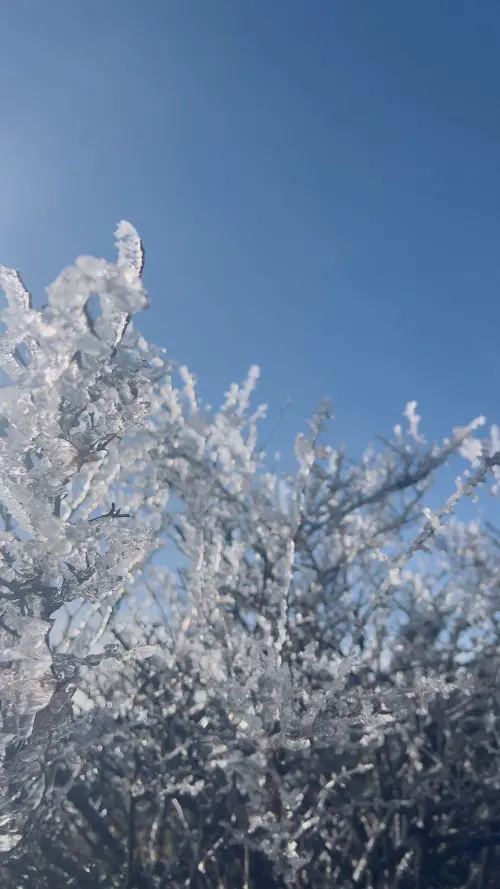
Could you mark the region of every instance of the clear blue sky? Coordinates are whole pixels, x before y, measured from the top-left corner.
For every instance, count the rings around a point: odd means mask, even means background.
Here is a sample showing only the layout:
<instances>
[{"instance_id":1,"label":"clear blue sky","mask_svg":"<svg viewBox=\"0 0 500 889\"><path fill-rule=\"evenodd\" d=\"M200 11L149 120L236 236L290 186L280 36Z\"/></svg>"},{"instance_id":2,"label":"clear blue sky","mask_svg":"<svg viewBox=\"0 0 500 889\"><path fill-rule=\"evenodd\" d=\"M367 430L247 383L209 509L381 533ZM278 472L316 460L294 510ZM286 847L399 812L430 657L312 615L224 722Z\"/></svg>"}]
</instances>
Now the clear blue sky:
<instances>
[{"instance_id":1,"label":"clear blue sky","mask_svg":"<svg viewBox=\"0 0 500 889\"><path fill-rule=\"evenodd\" d=\"M133 0L2 0L0 72L0 262L20 268L41 304L43 287L80 252L113 257L113 230L120 217L137 225L146 245L146 281L154 306L140 319L143 332L199 374L202 395L212 402L255 361L262 366L261 396L276 417L287 395L295 400L277 444L297 430L323 395L332 395L340 434L356 446L377 431L388 433L409 399L417 399L426 431L439 437L478 414L500 421L500 2L448 0Z\"/></svg>"}]
</instances>

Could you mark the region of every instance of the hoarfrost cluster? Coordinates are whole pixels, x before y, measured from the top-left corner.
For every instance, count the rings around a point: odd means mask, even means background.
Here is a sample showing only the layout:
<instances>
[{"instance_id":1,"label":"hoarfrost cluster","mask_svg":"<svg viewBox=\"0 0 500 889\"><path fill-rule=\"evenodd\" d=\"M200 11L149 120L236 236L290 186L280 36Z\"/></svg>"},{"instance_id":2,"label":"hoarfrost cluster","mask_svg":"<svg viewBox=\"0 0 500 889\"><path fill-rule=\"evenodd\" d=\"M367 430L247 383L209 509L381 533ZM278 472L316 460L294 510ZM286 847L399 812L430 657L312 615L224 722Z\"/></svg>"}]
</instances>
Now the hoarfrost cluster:
<instances>
[{"instance_id":1,"label":"hoarfrost cluster","mask_svg":"<svg viewBox=\"0 0 500 889\"><path fill-rule=\"evenodd\" d=\"M341 843L349 806L345 800L333 819L328 800L352 784L363 795L382 750L403 744L415 775L425 766L409 727L473 687L472 671L498 643L498 546L478 523L462 524L454 515L461 500L497 479L498 431L480 440L481 417L440 444L424 442L414 401L405 410L407 425L355 462L326 442L331 410L325 401L295 444L296 474L271 472L259 438L265 407L252 405L259 372L254 366L243 384L231 386L218 413L202 404L193 374L144 341L133 325L133 315L149 306L142 280L143 248L134 227L122 222L117 230L118 262L82 257L48 288L48 305L36 311L18 273L0 267L0 284L8 303L1 316L0 365L8 378L0 393L0 847L21 863L24 831L37 829L62 845L85 823L112 852L117 885L163 886L169 866L167 818L177 818L197 875L209 874L221 846L243 848L243 880L252 855L260 854L290 887L317 857L329 885L335 880L333 845ZM431 510L427 499L436 473L452 459L469 461L443 509ZM140 835L133 850L101 824L129 796ZM342 885L367 885L370 855L354 849ZM204 833L197 815L231 799L232 816ZM58 811L64 795L74 819L63 829ZM92 785L106 769L106 792L93 796ZM30 885L25 863L18 866L18 885ZM118 882L129 867L136 882ZM316 768L317 782L300 779Z\"/></svg>"}]
</instances>

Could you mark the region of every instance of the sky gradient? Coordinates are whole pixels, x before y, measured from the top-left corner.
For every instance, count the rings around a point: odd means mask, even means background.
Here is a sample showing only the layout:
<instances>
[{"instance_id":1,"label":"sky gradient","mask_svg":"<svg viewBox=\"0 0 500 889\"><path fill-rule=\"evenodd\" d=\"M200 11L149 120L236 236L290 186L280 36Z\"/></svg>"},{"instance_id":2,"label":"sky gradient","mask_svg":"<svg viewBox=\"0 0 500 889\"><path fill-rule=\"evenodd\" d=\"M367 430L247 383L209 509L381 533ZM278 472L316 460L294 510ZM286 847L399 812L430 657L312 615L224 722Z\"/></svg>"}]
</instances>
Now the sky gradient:
<instances>
[{"instance_id":1,"label":"sky gradient","mask_svg":"<svg viewBox=\"0 0 500 889\"><path fill-rule=\"evenodd\" d=\"M40 305L44 287L81 252L113 257L113 231L119 218L131 219L141 233L146 247L145 281L154 302L139 324L146 337L164 346L199 376L201 396L216 404L231 381L241 379L252 362L263 368L259 396L276 419L287 397L294 400L274 443L283 450L324 395L331 395L338 420L334 432L357 448L377 431L388 434L409 400L417 399L427 437L441 437L481 413L500 423L498 335L500 316L500 2L309 0L70 0L3 0L0 68L0 263L19 268Z\"/></svg>"}]
</instances>

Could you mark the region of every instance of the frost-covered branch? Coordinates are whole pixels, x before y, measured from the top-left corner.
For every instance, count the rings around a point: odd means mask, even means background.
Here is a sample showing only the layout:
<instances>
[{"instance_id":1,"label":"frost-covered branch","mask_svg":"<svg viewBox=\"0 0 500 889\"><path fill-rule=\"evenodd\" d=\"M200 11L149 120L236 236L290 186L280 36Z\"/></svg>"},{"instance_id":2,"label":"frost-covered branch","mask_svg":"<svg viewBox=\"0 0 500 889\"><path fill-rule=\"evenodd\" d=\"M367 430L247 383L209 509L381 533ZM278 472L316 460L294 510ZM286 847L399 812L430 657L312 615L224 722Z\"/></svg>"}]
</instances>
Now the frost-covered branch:
<instances>
[{"instance_id":1,"label":"frost-covered branch","mask_svg":"<svg viewBox=\"0 0 500 889\"><path fill-rule=\"evenodd\" d=\"M356 461L328 443L332 419L326 402L295 442L296 471L272 471L258 438L265 407L252 405L259 369L254 367L242 385L232 385L218 411L204 405L192 374L146 342L133 327L133 315L149 304L142 282L143 248L135 229L123 222L117 229L118 262L82 257L48 289L48 306L36 311L18 273L0 268L7 306L1 314L0 365L11 379L0 394L0 844L21 862L26 830L46 848L74 848L83 836L89 862L105 849L116 885L162 886L167 876L188 886L203 878L219 886L233 874L248 887L260 868L290 887L307 873L321 885L372 886L380 848L391 849L386 886L403 886L408 872L415 881L425 865L415 852L420 822L430 818L428 860L440 861L437 786L459 822L455 772L461 759L449 733L463 730L470 763L478 752L464 726L476 716L471 701L499 644L498 540L478 522L463 525L456 514L462 499L499 478L497 433L480 440L481 418L438 445L424 442L414 401L407 406L408 435L400 427ZM472 462L441 509L431 509L428 500L436 474L453 459ZM493 787L489 768L476 764L476 787ZM475 734L496 750L496 723ZM55 852L47 851L52 867L65 869ZM238 848L230 867L223 857Z\"/></svg>"}]
</instances>

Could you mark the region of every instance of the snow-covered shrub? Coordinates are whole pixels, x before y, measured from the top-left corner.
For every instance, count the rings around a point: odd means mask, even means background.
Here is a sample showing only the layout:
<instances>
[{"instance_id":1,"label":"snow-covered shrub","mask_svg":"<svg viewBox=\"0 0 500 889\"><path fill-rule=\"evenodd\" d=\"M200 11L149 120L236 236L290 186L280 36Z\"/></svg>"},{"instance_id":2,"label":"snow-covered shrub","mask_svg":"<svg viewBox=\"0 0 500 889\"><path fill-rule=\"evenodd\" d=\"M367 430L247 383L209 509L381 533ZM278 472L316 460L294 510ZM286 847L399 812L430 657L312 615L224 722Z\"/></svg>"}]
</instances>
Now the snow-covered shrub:
<instances>
[{"instance_id":1,"label":"snow-covered shrub","mask_svg":"<svg viewBox=\"0 0 500 889\"><path fill-rule=\"evenodd\" d=\"M118 263L83 257L48 289L48 306L36 311L18 274L0 267L0 284L7 298L0 344L0 365L10 380L0 391L0 841L11 886L333 886L472 886L476 864L486 887L498 809L495 670L498 653L498 546L493 532L476 521L464 525L453 515L460 500L497 478L497 430L487 440L477 437L482 417L439 445L423 441L414 402L407 407L408 433L396 426L393 437L356 460L328 444L329 406L324 403L295 443L296 473L272 473L258 439L265 408L251 406L259 369L253 367L242 386L233 385L217 413L201 403L192 374L143 340L131 318L149 303L142 281L143 247L133 227L123 222L117 229ZM437 472L451 460L464 462L461 478L441 510L430 509L428 497ZM465 864L457 860L468 838L471 849Z\"/></svg>"}]
</instances>

